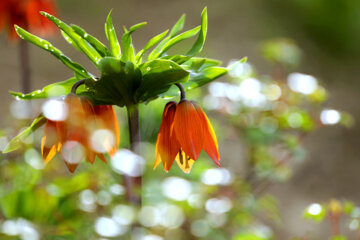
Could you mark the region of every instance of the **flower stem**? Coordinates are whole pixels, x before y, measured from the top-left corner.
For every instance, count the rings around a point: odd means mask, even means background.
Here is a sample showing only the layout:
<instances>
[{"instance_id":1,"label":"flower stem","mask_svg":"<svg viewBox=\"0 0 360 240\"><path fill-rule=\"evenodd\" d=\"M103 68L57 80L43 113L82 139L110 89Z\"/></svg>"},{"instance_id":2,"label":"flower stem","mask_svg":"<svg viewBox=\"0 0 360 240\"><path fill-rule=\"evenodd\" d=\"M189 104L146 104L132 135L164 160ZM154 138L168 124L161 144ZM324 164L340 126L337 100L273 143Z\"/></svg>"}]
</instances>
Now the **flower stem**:
<instances>
[{"instance_id":1,"label":"flower stem","mask_svg":"<svg viewBox=\"0 0 360 240\"><path fill-rule=\"evenodd\" d=\"M31 89L31 80L30 71L29 56L29 52L28 43L25 41L20 41L19 55L20 59L21 79L21 84L22 92L25 93L29 93Z\"/></svg>"},{"instance_id":2,"label":"flower stem","mask_svg":"<svg viewBox=\"0 0 360 240\"><path fill-rule=\"evenodd\" d=\"M83 84L85 84L86 79L83 79L78 81L72 86L71 93L76 94L76 92L77 88Z\"/></svg>"},{"instance_id":3,"label":"flower stem","mask_svg":"<svg viewBox=\"0 0 360 240\"><path fill-rule=\"evenodd\" d=\"M130 149L136 154L140 155L140 131L139 116L139 112L138 105L127 106L128 122L129 127ZM124 182L127 194L127 200L134 205L138 207L141 206L141 190L142 180L141 176L137 177L132 177L124 175Z\"/></svg>"},{"instance_id":4,"label":"flower stem","mask_svg":"<svg viewBox=\"0 0 360 240\"><path fill-rule=\"evenodd\" d=\"M181 96L180 94L180 101L184 100L185 98L185 90L183 86L181 85L183 84L178 83L174 84L179 88Z\"/></svg>"}]
</instances>

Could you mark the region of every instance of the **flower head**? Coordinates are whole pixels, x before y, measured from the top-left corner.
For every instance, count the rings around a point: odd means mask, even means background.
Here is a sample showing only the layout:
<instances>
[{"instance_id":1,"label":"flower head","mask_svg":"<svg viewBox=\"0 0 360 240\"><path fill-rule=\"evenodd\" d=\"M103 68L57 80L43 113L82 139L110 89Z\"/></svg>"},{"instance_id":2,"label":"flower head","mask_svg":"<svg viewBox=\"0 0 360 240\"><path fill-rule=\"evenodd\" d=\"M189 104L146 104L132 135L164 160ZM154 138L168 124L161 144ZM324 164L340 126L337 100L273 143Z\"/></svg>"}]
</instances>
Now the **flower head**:
<instances>
[{"instance_id":1,"label":"flower head","mask_svg":"<svg viewBox=\"0 0 360 240\"><path fill-rule=\"evenodd\" d=\"M16 39L16 33L13 27L15 24L26 29L30 29L33 31L39 32L40 34L44 34L49 32L53 32L54 28L50 21L43 17L38 13L43 10L52 14L55 13L55 3L51 0L0 0L0 31L6 28L8 29L8 35L11 40Z\"/></svg>"},{"instance_id":2,"label":"flower head","mask_svg":"<svg viewBox=\"0 0 360 240\"><path fill-rule=\"evenodd\" d=\"M74 172L81 160L85 158L87 162L94 163L96 156L106 163L103 153L107 151L110 155L114 154L119 143L119 130L115 113L111 105L105 105L93 106L89 99L77 97L75 94L70 94L64 99L67 109L67 116L65 120L61 121L55 121L48 119L45 126L41 146L43 159L47 164L59 151L70 172ZM94 139L96 144L99 143L103 146L100 148L94 147ZM104 131L109 134L96 135L98 131Z\"/></svg>"},{"instance_id":3,"label":"flower head","mask_svg":"<svg viewBox=\"0 0 360 240\"><path fill-rule=\"evenodd\" d=\"M206 115L198 103L182 99L178 104L175 102L170 102L166 105L163 113L163 117L158 136L156 146L156 160L154 165L154 169L162 161L165 170L169 171L174 161L175 160L184 172L189 173L194 163L198 158L202 149L209 155L218 166L220 166L219 162L220 158L218 151L218 145L214 131Z\"/></svg>"}]
</instances>

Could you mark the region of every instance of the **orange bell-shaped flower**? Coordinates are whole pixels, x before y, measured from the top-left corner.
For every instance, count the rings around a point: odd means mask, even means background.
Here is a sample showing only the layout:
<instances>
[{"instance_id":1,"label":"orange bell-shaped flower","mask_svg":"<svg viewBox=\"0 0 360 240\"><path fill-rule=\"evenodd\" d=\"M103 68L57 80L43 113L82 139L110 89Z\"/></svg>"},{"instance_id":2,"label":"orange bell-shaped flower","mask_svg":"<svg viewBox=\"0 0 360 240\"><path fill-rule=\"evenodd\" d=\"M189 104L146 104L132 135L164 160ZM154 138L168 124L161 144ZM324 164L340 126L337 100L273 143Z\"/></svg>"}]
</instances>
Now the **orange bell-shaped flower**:
<instances>
[{"instance_id":1,"label":"orange bell-shaped flower","mask_svg":"<svg viewBox=\"0 0 360 240\"><path fill-rule=\"evenodd\" d=\"M189 173L194 163L198 158L202 149L209 155L218 166L220 166L220 156L218 152L218 146L215 133L206 115L201 108L199 104L183 99L177 104L174 102L169 102L165 107L156 145L156 160L154 165L154 169L162 161L165 170L168 172L175 160L184 172Z\"/></svg>"},{"instance_id":2,"label":"orange bell-shaped flower","mask_svg":"<svg viewBox=\"0 0 360 240\"><path fill-rule=\"evenodd\" d=\"M119 143L119 130L115 113L112 107L107 105L101 106L93 106L89 99L83 98L79 98L74 94L70 94L64 99L67 110L67 117L62 121L55 121L48 119L45 127L41 146L43 159L47 164L59 151L70 172L74 172L81 160L85 158L87 162L94 163L96 156L106 163L103 153L106 152L111 155L115 153Z\"/></svg>"}]
</instances>

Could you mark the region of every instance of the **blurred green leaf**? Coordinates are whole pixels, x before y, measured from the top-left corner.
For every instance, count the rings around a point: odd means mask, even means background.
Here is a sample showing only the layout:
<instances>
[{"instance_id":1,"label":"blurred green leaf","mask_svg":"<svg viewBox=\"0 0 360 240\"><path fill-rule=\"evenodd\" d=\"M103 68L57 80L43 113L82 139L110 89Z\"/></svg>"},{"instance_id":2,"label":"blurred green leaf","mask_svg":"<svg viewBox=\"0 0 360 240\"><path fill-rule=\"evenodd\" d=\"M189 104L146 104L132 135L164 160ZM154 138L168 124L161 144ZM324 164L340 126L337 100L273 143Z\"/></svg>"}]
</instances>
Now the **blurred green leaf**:
<instances>
[{"instance_id":1,"label":"blurred green leaf","mask_svg":"<svg viewBox=\"0 0 360 240\"><path fill-rule=\"evenodd\" d=\"M307 208L303 214L303 217L306 219L310 219L316 222L320 222L325 218L327 213L325 208L323 205L317 204L312 204Z\"/></svg>"},{"instance_id":2,"label":"blurred green leaf","mask_svg":"<svg viewBox=\"0 0 360 240\"><path fill-rule=\"evenodd\" d=\"M109 42L111 52L114 57L120 59L121 57L121 48L118 40L117 37L114 26L113 27L112 19L111 14L112 16L112 10L111 10L108 15L107 18L105 25L105 30L106 36Z\"/></svg>"},{"instance_id":3,"label":"blurred green leaf","mask_svg":"<svg viewBox=\"0 0 360 240\"><path fill-rule=\"evenodd\" d=\"M3 151L3 153L7 153L13 151L17 149L22 146L22 141L32 133L44 124L45 124L46 120L46 119L41 113L32 123L29 127L24 130L9 142Z\"/></svg>"},{"instance_id":4,"label":"blurred green leaf","mask_svg":"<svg viewBox=\"0 0 360 240\"><path fill-rule=\"evenodd\" d=\"M77 46L81 49L83 53L85 53L92 62L97 66L99 61L102 56L84 39L80 36L68 25L62 21L55 17L45 12L41 12L41 14L50 20L69 36Z\"/></svg>"},{"instance_id":5,"label":"blurred green leaf","mask_svg":"<svg viewBox=\"0 0 360 240\"><path fill-rule=\"evenodd\" d=\"M36 36L28 32L20 27L16 25L15 24L15 29L18 34L21 38L26 40L43 49L51 53L68 67L74 71L75 73L84 78L92 77L91 76L91 74L86 71L84 67L77 63L72 61L69 57L65 56L60 50L54 47L51 43Z\"/></svg>"}]
</instances>

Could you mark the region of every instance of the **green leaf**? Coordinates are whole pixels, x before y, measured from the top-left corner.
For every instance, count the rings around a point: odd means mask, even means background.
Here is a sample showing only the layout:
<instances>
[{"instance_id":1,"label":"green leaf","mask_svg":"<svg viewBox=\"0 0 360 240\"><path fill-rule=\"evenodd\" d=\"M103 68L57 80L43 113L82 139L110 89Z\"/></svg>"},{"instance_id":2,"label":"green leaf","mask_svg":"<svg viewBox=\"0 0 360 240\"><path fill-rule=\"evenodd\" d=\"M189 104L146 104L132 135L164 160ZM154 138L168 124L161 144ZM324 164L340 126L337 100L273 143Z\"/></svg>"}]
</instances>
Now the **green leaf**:
<instances>
[{"instance_id":1,"label":"green leaf","mask_svg":"<svg viewBox=\"0 0 360 240\"><path fill-rule=\"evenodd\" d=\"M58 97L66 95L70 93L72 87L78 80L78 79L74 77L64 81L51 84L46 86L41 90L37 90L27 94L25 94L17 92L10 91L11 95L18 99L25 100L38 99L45 98ZM86 90L83 84L77 89L77 93L80 93L86 91Z\"/></svg>"},{"instance_id":2,"label":"green leaf","mask_svg":"<svg viewBox=\"0 0 360 240\"><path fill-rule=\"evenodd\" d=\"M168 32L168 30L167 30L162 33L158 35L157 35L151 39L149 41L141 51L139 51L135 58L137 64L141 63L141 60L144 53L158 43L163 39Z\"/></svg>"},{"instance_id":3,"label":"green leaf","mask_svg":"<svg viewBox=\"0 0 360 240\"><path fill-rule=\"evenodd\" d=\"M105 31L108 41L109 41L110 49L111 52L114 57L120 59L121 57L121 48L118 40L117 37L114 26L113 27L112 19L111 14L112 16L112 10L111 10L107 17L107 19L105 25Z\"/></svg>"},{"instance_id":4,"label":"green leaf","mask_svg":"<svg viewBox=\"0 0 360 240\"><path fill-rule=\"evenodd\" d=\"M175 24L172 28L170 32L169 37L171 38L175 36L177 34L183 29L185 21L186 16L184 13Z\"/></svg>"},{"instance_id":5,"label":"green leaf","mask_svg":"<svg viewBox=\"0 0 360 240\"><path fill-rule=\"evenodd\" d=\"M147 24L146 22L142 22L131 27L130 28L128 32L125 28L125 33L123 34L122 39L123 55L121 56L121 60L124 62L129 61L135 63L135 51L132 42L131 34L135 31L143 27Z\"/></svg>"},{"instance_id":6,"label":"green leaf","mask_svg":"<svg viewBox=\"0 0 360 240\"><path fill-rule=\"evenodd\" d=\"M200 33L197 39L192 47L186 55L189 56L194 56L199 53L202 49L205 42L206 37L207 33L207 8L205 7L202 13L201 18L201 26Z\"/></svg>"},{"instance_id":7,"label":"green leaf","mask_svg":"<svg viewBox=\"0 0 360 240\"><path fill-rule=\"evenodd\" d=\"M46 119L41 113L32 123L30 126L23 131L10 141L3 151L3 153L7 153L15 150L21 147L23 141L32 133L44 124L45 124L46 120Z\"/></svg>"},{"instance_id":8,"label":"green leaf","mask_svg":"<svg viewBox=\"0 0 360 240\"><path fill-rule=\"evenodd\" d=\"M140 69L143 76L143 78L140 86L136 93L136 98L137 102L142 102L150 100L156 98L160 94L166 92L174 83L184 82L188 81L189 76L189 72L185 70L180 66L172 61L166 60L152 60L154 61L147 62L139 66Z\"/></svg>"},{"instance_id":9,"label":"green leaf","mask_svg":"<svg viewBox=\"0 0 360 240\"><path fill-rule=\"evenodd\" d=\"M68 25L62 21L55 17L45 12L41 12L41 14L50 20L69 36L76 44L82 51L82 52L86 54L91 61L97 66L99 60L100 60L101 56L87 41L80 36Z\"/></svg>"},{"instance_id":10,"label":"green leaf","mask_svg":"<svg viewBox=\"0 0 360 240\"><path fill-rule=\"evenodd\" d=\"M83 29L80 27L76 25L71 25L72 29L79 35L89 43L93 48L97 50L97 51L102 57L111 56L112 56L111 52L109 51L105 45L96 38L89 34Z\"/></svg>"},{"instance_id":11,"label":"green leaf","mask_svg":"<svg viewBox=\"0 0 360 240\"><path fill-rule=\"evenodd\" d=\"M63 31L61 31L61 33L64 39L77 50L81 52L81 50L75 42Z\"/></svg>"},{"instance_id":12,"label":"green leaf","mask_svg":"<svg viewBox=\"0 0 360 240\"><path fill-rule=\"evenodd\" d=\"M16 25L15 24L15 29L18 35L23 39L30 42L39 47L49 52L57 58L62 62L68 67L74 71L74 73L84 78L87 78L92 76L91 74L86 71L84 67L77 63L72 61L69 57L65 56L60 50L54 47L51 43L32 34L28 32L20 27Z\"/></svg>"},{"instance_id":13,"label":"green leaf","mask_svg":"<svg viewBox=\"0 0 360 240\"><path fill-rule=\"evenodd\" d=\"M199 87L208 83L226 74L228 70L226 68L220 67L214 66L216 67L209 67L204 69L200 72L196 73L197 72L191 72L190 74L189 81L186 81L188 82L182 84L185 90L190 90ZM167 92L160 95L162 97L167 97L165 98L177 96L179 95L179 91L177 87L176 86L172 86Z\"/></svg>"},{"instance_id":14,"label":"green leaf","mask_svg":"<svg viewBox=\"0 0 360 240\"><path fill-rule=\"evenodd\" d=\"M243 64L247 62L247 57L243 57L243 58L235 62L229 66L227 67L229 71L231 71L240 64Z\"/></svg>"},{"instance_id":15,"label":"green leaf","mask_svg":"<svg viewBox=\"0 0 360 240\"><path fill-rule=\"evenodd\" d=\"M135 103L134 95L136 90L140 85L142 76L140 70L134 66L134 64L129 61L125 63L118 59L111 57L105 57L100 61L99 66L101 73L101 78L98 80L93 80L89 79L86 83L90 90L94 90L96 94L94 96L96 101L108 101L111 103L119 106L130 105Z\"/></svg>"},{"instance_id":16,"label":"green leaf","mask_svg":"<svg viewBox=\"0 0 360 240\"><path fill-rule=\"evenodd\" d=\"M205 58L195 57L193 57L181 65L187 70L195 71L196 72L200 72L206 68L211 67L217 66L221 65L221 61L215 59Z\"/></svg>"},{"instance_id":17,"label":"green leaf","mask_svg":"<svg viewBox=\"0 0 360 240\"><path fill-rule=\"evenodd\" d=\"M150 57L150 59L155 59L162 56L167 51L172 47L182 41L192 37L194 36L200 31L201 27L199 26L192 29L178 35L172 38L163 45L158 53L156 53L151 56L149 55L148 61Z\"/></svg>"},{"instance_id":18,"label":"green leaf","mask_svg":"<svg viewBox=\"0 0 360 240\"><path fill-rule=\"evenodd\" d=\"M172 38L182 30L185 22L185 18L186 16L184 13L180 18L175 24L172 28L170 32L169 36L162 40L154 50L150 53L148 57L148 61L155 59L157 57L153 57L158 54L163 46Z\"/></svg>"}]
</instances>

